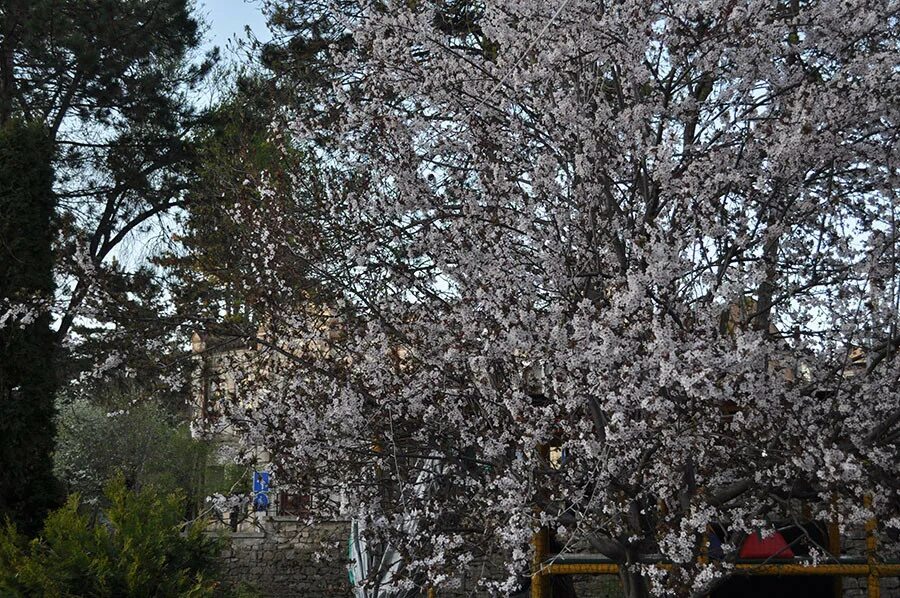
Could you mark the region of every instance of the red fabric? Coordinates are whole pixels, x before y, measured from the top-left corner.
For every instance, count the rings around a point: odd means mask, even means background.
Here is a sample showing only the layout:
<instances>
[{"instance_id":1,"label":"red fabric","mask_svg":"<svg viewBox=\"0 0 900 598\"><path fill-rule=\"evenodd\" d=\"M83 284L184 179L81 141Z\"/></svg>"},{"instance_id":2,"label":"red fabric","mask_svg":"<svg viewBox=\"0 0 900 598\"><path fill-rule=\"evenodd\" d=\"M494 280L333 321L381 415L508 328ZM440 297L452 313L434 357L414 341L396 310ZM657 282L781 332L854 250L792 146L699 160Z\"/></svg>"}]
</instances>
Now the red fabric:
<instances>
[{"instance_id":1,"label":"red fabric","mask_svg":"<svg viewBox=\"0 0 900 598\"><path fill-rule=\"evenodd\" d=\"M740 558L757 559L774 557L781 558L791 558L795 556L782 535L777 530L774 534L762 539L759 533L754 533L747 537L742 546L739 554Z\"/></svg>"}]
</instances>

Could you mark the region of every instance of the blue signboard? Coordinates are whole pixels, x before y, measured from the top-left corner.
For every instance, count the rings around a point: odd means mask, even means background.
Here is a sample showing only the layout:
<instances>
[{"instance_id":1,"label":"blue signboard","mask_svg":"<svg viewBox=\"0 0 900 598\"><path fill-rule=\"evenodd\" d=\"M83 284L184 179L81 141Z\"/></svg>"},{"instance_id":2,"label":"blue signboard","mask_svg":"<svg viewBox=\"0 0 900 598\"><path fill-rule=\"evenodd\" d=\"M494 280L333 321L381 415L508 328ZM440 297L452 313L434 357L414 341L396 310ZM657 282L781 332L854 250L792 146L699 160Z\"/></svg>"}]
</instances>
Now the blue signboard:
<instances>
[{"instance_id":1,"label":"blue signboard","mask_svg":"<svg viewBox=\"0 0 900 598\"><path fill-rule=\"evenodd\" d=\"M254 509L257 511L265 511L268 507L269 501L267 493L269 492L269 473L255 471L252 477L254 498L253 499Z\"/></svg>"},{"instance_id":2,"label":"blue signboard","mask_svg":"<svg viewBox=\"0 0 900 598\"><path fill-rule=\"evenodd\" d=\"M259 492L269 492L269 472L253 472L253 491L258 493Z\"/></svg>"},{"instance_id":3,"label":"blue signboard","mask_svg":"<svg viewBox=\"0 0 900 598\"><path fill-rule=\"evenodd\" d=\"M263 493L257 493L254 498L254 509L257 511L263 511L267 510L269 502L267 495Z\"/></svg>"}]
</instances>

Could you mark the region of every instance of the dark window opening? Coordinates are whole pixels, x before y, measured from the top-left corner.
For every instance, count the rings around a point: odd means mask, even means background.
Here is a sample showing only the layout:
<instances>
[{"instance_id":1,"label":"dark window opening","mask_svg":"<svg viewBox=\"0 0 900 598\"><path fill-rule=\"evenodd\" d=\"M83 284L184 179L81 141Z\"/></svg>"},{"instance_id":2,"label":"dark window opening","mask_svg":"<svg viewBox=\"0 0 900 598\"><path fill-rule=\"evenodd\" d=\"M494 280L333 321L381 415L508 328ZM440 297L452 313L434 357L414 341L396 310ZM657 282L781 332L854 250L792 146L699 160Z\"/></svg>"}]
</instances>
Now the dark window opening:
<instances>
[{"instance_id":1,"label":"dark window opening","mask_svg":"<svg viewBox=\"0 0 900 598\"><path fill-rule=\"evenodd\" d=\"M312 512L312 495L307 493L281 491L278 495L277 515L282 516L306 517Z\"/></svg>"}]
</instances>

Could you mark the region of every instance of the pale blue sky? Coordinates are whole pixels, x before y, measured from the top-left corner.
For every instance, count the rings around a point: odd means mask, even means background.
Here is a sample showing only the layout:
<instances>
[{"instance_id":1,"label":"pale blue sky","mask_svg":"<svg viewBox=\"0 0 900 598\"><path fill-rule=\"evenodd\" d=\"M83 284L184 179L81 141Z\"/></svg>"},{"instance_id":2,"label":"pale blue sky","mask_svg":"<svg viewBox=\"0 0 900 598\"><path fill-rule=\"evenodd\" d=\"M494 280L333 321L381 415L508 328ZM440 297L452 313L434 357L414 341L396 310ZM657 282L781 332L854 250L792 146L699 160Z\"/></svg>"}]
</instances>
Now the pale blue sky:
<instances>
[{"instance_id":1,"label":"pale blue sky","mask_svg":"<svg viewBox=\"0 0 900 598\"><path fill-rule=\"evenodd\" d=\"M249 25L258 39L265 41L270 38L265 23L265 19L256 0L196 0L197 12L207 22L209 29L206 35L206 47L217 45L221 48L224 57L228 57L229 41L233 40L236 36L241 39L245 38L244 26Z\"/></svg>"}]
</instances>

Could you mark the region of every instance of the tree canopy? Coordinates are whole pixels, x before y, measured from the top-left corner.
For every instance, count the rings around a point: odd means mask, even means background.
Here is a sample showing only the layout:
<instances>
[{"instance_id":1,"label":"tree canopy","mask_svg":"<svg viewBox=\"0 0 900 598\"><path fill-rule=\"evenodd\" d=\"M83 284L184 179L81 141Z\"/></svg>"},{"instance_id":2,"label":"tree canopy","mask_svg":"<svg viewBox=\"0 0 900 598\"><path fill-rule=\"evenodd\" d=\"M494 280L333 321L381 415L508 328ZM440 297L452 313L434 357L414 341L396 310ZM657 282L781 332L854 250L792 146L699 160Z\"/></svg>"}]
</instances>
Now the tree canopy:
<instances>
[{"instance_id":1,"label":"tree canopy","mask_svg":"<svg viewBox=\"0 0 900 598\"><path fill-rule=\"evenodd\" d=\"M0 457L0 517L11 518L26 532L36 532L44 515L61 500L62 495L52 475L51 452L54 440L53 399L57 384L55 369L55 343L50 327L50 315L47 308L52 302L55 289L52 257L54 197L52 192L54 148L42 126L11 120L0 125L0 315L0 435L3 439Z\"/></svg>"},{"instance_id":2,"label":"tree canopy","mask_svg":"<svg viewBox=\"0 0 900 598\"><path fill-rule=\"evenodd\" d=\"M137 290L147 279L132 274L152 250L146 248L169 212L182 205L195 161L190 136L202 116L187 94L202 83L216 59L215 51L206 57L197 56L202 30L187 0L12 0L0 6L0 123L15 118L42 124L54 146L57 246L54 269L59 282L57 339L60 344L79 321L111 321L121 315L113 305L127 301L121 287ZM145 247L143 253L121 250L137 237Z\"/></svg>"},{"instance_id":3,"label":"tree canopy","mask_svg":"<svg viewBox=\"0 0 900 598\"><path fill-rule=\"evenodd\" d=\"M271 454L277 484L307 487L319 518L354 517L366 542L392 545L403 557L405 582L412 587L452 587L483 558L501 566L504 575L481 569L480 586L494 594L512 591L528 567L529 541L539 529L551 534L564 553L587 549L617 561L628 597L706 595L730 574L746 536L786 521L839 521L845 530L878 515L885 528L900 528L900 403L898 211L900 204L900 17L894 0L712 0L702 3L624 0L382 2L263 0L275 35L214 111L197 112L186 94L205 78L216 56L196 57L201 29L186 0L11 0L0 5L0 190L28 209L0 211L5 252L28 244L31 262L0 262L0 339L14 356L0 365L0 398L31 392L48 436L52 376L13 378L14 367L52 372L52 343L67 349L65 378L85 380L110 369L154 371L177 323L190 322L243 349L225 362L237 393L221 397L215 414L251 451ZM126 265L128 240L170 229L177 232L178 248ZM57 298L58 334L50 339L47 302ZM13 148L34 152L20 170ZM722 558L706 559L713 532Z\"/></svg>"},{"instance_id":4,"label":"tree canopy","mask_svg":"<svg viewBox=\"0 0 900 598\"><path fill-rule=\"evenodd\" d=\"M321 18L354 48L328 59L332 90L280 134L344 172L348 184L328 192L329 211L311 238L264 180L258 192L272 202L231 207L253 231L254 284L273 298L264 314L258 366L242 374L231 420L249 443L272 453L281 480L311 479L322 505L340 493L371 536L390 542L405 554L411 583L453 584L472 560L489 556L503 560L513 584L534 530L547 526L569 547L588 545L621 563L629 596L668 592L701 596L722 579L747 534L806 513L856 526L875 512L897 526L899 428L896 319L900 290L896 260L898 199L897 14L891 2L605 3L571 0L564 2L348 3L322 8ZM282 273L303 263L336 288L332 301L293 302ZM723 534L724 561L700 559L711 524ZM671 570L635 565L650 554L679 565ZM311 239L339 239L338 251L323 254ZM300 18L302 32L315 32L318 23Z\"/></svg>"},{"instance_id":5,"label":"tree canopy","mask_svg":"<svg viewBox=\"0 0 900 598\"><path fill-rule=\"evenodd\" d=\"M188 94L201 84L215 62L216 52L197 56L202 30L187 0L12 0L0 4L0 126L2 130L2 192L0 278L0 331L4 350L0 376L2 420L10 442L4 444L2 504L4 514L13 514L24 531L32 533L55 493L49 488L53 427L53 405L57 384L93 382L117 366L126 376L151 363L168 344L171 329L160 326L160 317L166 310L156 271L145 266L152 239L164 229L171 211L182 205L196 165L191 133L203 117Z\"/></svg>"}]
</instances>

